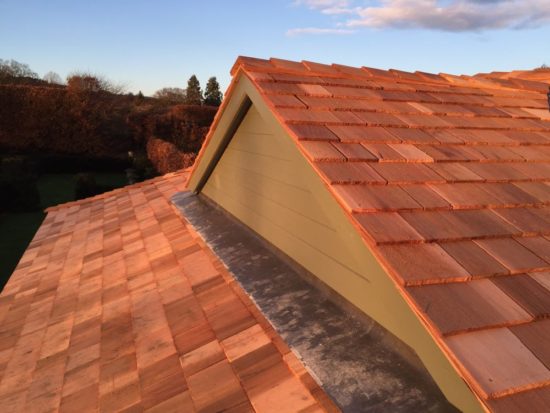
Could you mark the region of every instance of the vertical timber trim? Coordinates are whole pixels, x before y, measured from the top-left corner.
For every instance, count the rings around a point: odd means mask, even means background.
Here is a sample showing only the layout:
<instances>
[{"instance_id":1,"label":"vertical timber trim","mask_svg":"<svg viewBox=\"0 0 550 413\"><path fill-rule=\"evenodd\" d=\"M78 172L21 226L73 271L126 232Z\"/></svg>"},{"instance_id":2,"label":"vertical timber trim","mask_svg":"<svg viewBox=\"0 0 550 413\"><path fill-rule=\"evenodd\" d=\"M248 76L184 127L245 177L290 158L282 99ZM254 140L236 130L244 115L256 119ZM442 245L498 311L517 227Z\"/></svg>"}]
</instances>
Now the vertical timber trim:
<instances>
[{"instance_id":1,"label":"vertical timber trim","mask_svg":"<svg viewBox=\"0 0 550 413\"><path fill-rule=\"evenodd\" d=\"M194 189L194 193L196 194L200 193L222 156L244 118L248 112L252 104L252 102L249 97L245 95L245 96L226 131L220 141L212 157L209 161L206 167Z\"/></svg>"}]
</instances>

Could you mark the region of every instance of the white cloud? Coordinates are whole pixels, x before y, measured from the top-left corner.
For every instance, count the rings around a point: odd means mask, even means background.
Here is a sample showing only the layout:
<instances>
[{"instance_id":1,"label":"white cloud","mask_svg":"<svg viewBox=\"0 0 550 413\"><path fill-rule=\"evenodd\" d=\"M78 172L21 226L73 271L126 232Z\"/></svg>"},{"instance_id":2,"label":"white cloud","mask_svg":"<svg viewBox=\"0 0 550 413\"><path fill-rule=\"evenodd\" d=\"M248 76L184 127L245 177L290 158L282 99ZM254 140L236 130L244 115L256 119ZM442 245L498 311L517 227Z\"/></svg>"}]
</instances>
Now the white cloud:
<instances>
[{"instance_id":1,"label":"white cloud","mask_svg":"<svg viewBox=\"0 0 550 413\"><path fill-rule=\"evenodd\" d=\"M302 5L325 14L353 14L349 19L338 22L337 26L378 28L417 29L426 29L459 32L470 31L479 31L501 29L521 29L537 27L550 23L550 0L391 0L363 1L361 6L359 1L345 0L296 0L294 4Z\"/></svg>"},{"instance_id":2,"label":"white cloud","mask_svg":"<svg viewBox=\"0 0 550 413\"><path fill-rule=\"evenodd\" d=\"M288 30L286 33L287 36L295 36L307 34L320 35L325 35L329 34L336 35L345 35L354 33L356 31L349 29L327 28L321 28L309 27L307 28L297 28Z\"/></svg>"},{"instance_id":3,"label":"white cloud","mask_svg":"<svg viewBox=\"0 0 550 413\"><path fill-rule=\"evenodd\" d=\"M350 14L354 13L354 9L351 8L351 0L295 0L293 4L296 6L305 6L313 10L317 10L324 14L331 15L346 14Z\"/></svg>"}]
</instances>

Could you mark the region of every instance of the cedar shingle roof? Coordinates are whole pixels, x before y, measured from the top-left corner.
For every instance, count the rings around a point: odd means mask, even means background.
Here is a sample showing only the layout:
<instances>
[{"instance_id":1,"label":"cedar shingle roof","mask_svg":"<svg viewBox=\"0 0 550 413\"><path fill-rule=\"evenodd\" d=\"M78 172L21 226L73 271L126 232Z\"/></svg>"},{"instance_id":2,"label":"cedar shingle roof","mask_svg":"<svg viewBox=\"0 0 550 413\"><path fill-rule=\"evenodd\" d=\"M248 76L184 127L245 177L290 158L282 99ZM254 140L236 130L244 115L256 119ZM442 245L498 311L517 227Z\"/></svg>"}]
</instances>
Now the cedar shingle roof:
<instances>
[{"instance_id":1,"label":"cedar shingle roof","mask_svg":"<svg viewBox=\"0 0 550 413\"><path fill-rule=\"evenodd\" d=\"M88 199L52 208L0 296L0 412L94 411L203 412L301 411L316 412L337 410L218 259L171 205L168 198L185 187L187 171L168 175Z\"/></svg>"},{"instance_id":2,"label":"cedar shingle roof","mask_svg":"<svg viewBox=\"0 0 550 413\"><path fill-rule=\"evenodd\" d=\"M368 245L422 319L441 347L479 397L494 411L543 411L537 407L550 404L550 323L544 319L550 315L550 116L546 97L547 85L530 81L389 71L274 59L239 58L231 71L234 76L242 72L251 79L275 115L348 214Z\"/></svg>"}]
</instances>

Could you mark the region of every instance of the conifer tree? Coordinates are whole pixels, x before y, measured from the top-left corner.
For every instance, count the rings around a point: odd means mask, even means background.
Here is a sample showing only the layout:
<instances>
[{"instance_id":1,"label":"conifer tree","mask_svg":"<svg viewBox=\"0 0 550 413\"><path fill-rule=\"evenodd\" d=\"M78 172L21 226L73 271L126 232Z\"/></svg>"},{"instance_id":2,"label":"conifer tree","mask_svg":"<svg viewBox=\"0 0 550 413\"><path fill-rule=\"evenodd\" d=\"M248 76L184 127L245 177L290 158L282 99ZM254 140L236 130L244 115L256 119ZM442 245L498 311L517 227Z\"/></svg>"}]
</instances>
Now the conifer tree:
<instances>
[{"instance_id":1,"label":"conifer tree","mask_svg":"<svg viewBox=\"0 0 550 413\"><path fill-rule=\"evenodd\" d=\"M216 106L220 106L223 96L220 90L220 86L217 81L216 77L210 77L207 83L205 91L204 100L205 105Z\"/></svg>"},{"instance_id":2,"label":"conifer tree","mask_svg":"<svg viewBox=\"0 0 550 413\"><path fill-rule=\"evenodd\" d=\"M191 105L201 105L203 100L202 93L199 81L195 75L192 75L188 81L186 92L186 96L185 103Z\"/></svg>"}]
</instances>

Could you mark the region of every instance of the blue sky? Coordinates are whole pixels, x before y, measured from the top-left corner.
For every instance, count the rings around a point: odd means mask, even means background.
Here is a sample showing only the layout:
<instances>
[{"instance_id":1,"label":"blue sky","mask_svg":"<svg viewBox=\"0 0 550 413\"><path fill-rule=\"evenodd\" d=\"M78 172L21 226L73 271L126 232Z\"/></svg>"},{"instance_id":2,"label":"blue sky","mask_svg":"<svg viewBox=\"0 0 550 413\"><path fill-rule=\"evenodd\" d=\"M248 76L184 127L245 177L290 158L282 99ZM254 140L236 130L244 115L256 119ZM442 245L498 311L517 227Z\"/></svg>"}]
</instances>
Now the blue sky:
<instances>
[{"instance_id":1,"label":"blue sky","mask_svg":"<svg viewBox=\"0 0 550 413\"><path fill-rule=\"evenodd\" d=\"M13 59L26 63L41 76L52 69L64 78L70 71L83 70L101 74L116 82L125 83L130 91L151 94L163 87L185 87L189 75L196 74L203 85L210 76L217 76L224 90L230 82L229 70L237 56L273 57L383 68L469 74L485 71L533 68L545 63L550 65L550 0L277 0L263 1L109 0L0 0L0 59Z\"/></svg>"}]
</instances>

